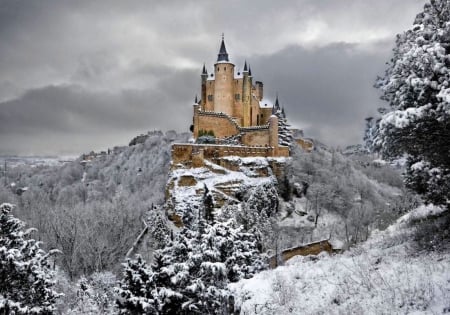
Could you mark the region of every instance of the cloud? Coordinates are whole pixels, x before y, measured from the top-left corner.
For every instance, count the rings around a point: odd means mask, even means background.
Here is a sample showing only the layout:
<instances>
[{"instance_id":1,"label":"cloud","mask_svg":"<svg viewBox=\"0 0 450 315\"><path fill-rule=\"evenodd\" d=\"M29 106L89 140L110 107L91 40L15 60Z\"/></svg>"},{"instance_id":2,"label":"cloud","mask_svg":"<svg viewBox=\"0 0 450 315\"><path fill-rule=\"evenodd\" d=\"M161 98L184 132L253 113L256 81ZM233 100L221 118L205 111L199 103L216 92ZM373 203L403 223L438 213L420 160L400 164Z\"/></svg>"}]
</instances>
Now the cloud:
<instances>
[{"instance_id":1,"label":"cloud","mask_svg":"<svg viewBox=\"0 0 450 315\"><path fill-rule=\"evenodd\" d=\"M203 0L145 1L141 0L81 1L56 0L28 1L3 0L0 4L0 126L1 153L53 153L101 148L127 142L135 133L155 128L185 130L191 122L191 101L200 88L199 72L204 61L210 69L215 60L221 33L225 32L227 46L232 60L240 68L245 58L250 61L256 78L264 81L267 95L274 97L276 90L286 107L290 120L311 135L331 144L342 145L359 141L364 117L380 105L376 91L372 87L374 78L383 72L384 63L389 57L395 34L409 27L425 0L391 1L323 0L274 1L264 0L256 2L232 0L219 2Z\"/></svg>"},{"instance_id":2,"label":"cloud","mask_svg":"<svg viewBox=\"0 0 450 315\"><path fill-rule=\"evenodd\" d=\"M273 99L278 91L281 104L285 107L290 123L304 130L307 136L319 139L330 145L337 146L343 146L361 142L365 117L373 115L376 109L384 104L378 98L378 92L372 87L378 73L382 75L388 55L386 49L374 50L368 50L362 45L339 43L313 49L307 49L297 46L287 48L273 55L256 57L252 59L252 70L256 80L261 79L265 82L266 96ZM379 46L390 45L387 43L379 43Z\"/></svg>"}]
</instances>

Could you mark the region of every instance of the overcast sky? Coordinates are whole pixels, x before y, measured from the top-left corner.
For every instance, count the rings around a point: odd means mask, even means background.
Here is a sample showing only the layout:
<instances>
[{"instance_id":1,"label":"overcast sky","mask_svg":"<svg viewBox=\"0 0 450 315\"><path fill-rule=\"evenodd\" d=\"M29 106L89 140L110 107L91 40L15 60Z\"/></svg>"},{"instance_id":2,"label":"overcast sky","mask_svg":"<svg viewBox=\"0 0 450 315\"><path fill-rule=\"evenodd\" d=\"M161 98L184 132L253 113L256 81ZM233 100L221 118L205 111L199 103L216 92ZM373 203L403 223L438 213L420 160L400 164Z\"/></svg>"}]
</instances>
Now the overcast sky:
<instances>
[{"instance_id":1,"label":"overcast sky","mask_svg":"<svg viewBox=\"0 0 450 315\"><path fill-rule=\"evenodd\" d=\"M361 142L365 117L375 113L376 108L384 105L373 86L376 76L382 74L390 57L396 35L411 26L415 16L423 8L424 0L356 0L240 1L236 0L218 1L203 0L138 1L0 0L0 154L75 154L127 144L133 136L153 129L187 131L192 119L192 105L195 94L200 94L200 73L204 61L211 72L218 53L222 31L231 61L241 70L245 59L250 63L254 80L264 81L265 97L273 100L277 92L291 124L305 131L306 136L316 138L332 146L343 146Z\"/></svg>"}]
</instances>

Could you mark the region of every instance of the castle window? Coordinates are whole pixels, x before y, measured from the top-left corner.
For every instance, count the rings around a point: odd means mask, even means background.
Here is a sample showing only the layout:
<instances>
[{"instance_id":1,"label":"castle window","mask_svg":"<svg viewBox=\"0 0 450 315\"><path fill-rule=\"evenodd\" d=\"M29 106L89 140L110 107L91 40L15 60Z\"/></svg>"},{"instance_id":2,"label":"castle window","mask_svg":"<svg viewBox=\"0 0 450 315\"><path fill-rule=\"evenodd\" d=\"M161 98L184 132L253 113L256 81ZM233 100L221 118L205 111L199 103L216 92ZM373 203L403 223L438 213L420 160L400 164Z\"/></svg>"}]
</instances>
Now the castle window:
<instances>
[{"instance_id":1,"label":"castle window","mask_svg":"<svg viewBox=\"0 0 450 315\"><path fill-rule=\"evenodd\" d=\"M208 101L211 101L209 102L213 101L213 95L208 95Z\"/></svg>"},{"instance_id":2,"label":"castle window","mask_svg":"<svg viewBox=\"0 0 450 315\"><path fill-rule=\"evenodd\" d=\"M235 100L239 101L240 99L240 94L235 94Z\"/></svg>"},{"instance_id":3,"label":"castle window","mask_svg":"<svg viewBox=\"0 0 450 315\"><path fill-rule=\"evenodd\" d=\"M224 67L224 71L226 71L226 67Z\"/></svg>"}]
</instances>

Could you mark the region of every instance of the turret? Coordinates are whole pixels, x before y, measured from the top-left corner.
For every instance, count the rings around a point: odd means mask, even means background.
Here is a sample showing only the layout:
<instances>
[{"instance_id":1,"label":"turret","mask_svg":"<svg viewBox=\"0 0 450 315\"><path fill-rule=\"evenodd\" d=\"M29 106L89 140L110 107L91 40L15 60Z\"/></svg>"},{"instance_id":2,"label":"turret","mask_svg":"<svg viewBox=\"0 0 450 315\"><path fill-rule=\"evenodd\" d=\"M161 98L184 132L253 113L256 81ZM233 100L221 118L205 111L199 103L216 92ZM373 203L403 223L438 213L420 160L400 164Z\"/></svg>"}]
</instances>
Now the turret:
<instances>
[{"instance_id":1,"label":"turret","mask_svg":"<svg viewBox=\"0 0 450 315\"><path fill-rule=\"evenodd\" d=\"M193 128L191 129L193 133L194 138L197 138L198 134L198 129L199 121L198 114L200 107L199 103L198 102L197 96L196 94L193 106Z\"/></svg>"},{"instance_id":2,"label":"turret","mask_svg":"<svg viewBox=\"0 0 450 315\"><path fill-rule=\"evenodd\" d=\"M269 119L269 146L273 147L273 155L276 156L278 155L278 146L279 148L278 141L278 117L274 115L272 115Z\"/></svg>"},{"instance_id":3,"label":"turret","mask_svg":"<svg viewBox=\"0 0 450 315\"><path fill-rule=\"evenodd\" d=\"M201 104L200 108L203 110L205 110L206 100L207 100L206 83L208 78L208 74L204 63L203 66L201 77Z\"/></svg>"},{"instance_id":4,"label":"turret","mask_svg":"<svg viewBox=\"0 0 450 315\"><path fill-rule=\"evenodd\" d=\"M250 75L249 76L249 72L246 61L245 61L243 73L242 106L243 113L242 115L243 119L242 124L245 127L251 126L252 122L251 121L251 103L252 83L252 79Z\"/></svg>"},{"instance_id":5,"label":"turret","mask_svg":"<svg viewBox=\"0 0 450 315\"><path fill-rule=\"evenodd\" d=\"M215 83L214 92L215 96L214 103L214 112L222 112L227 114L233 117L234 93L233 95L234 68L234 64L229 61L229 57L226 49L223 34L222 39L218 56L217 62L215 65Z\"/></svg>"},{"instance_id":6,"label":"turret","mask_svg":"<svg viewBox=\"0 0 450 315\"><path fill-rule=\"evenodd\" d=\"M274 114L276 114L279 110L280 112L280 107L278 98L278 94L277 92L274 108Z\"/></svg>"}]
</instances>

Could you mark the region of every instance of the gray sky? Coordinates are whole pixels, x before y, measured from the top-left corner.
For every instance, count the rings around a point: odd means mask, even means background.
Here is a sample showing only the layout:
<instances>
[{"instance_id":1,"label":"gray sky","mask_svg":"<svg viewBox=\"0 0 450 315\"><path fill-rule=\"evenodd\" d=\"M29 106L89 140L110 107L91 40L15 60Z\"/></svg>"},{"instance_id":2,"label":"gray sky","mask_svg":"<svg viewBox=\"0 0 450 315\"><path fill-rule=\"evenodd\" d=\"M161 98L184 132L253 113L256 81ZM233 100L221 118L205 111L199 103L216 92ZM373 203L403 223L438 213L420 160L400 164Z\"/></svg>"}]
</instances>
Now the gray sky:
<instances>
[{"instance_id":1,"label":"gray sky","mask_svg":"<svg viewBox=\"0 0 450 315\"><path fill-rule=\"evenodd\" d=\"M424 0L386 0L368 1L356 0L240 1L236 0L218 1L203 0L139 1L0 0L0 154L74 154L126 144L134 136L152 129L187 131L191 122L193 97L200 92L200 72L204 61L210 72L217 57L222 31L224 32L228 53L238 68L242 68L245 59L251 64L254 80L264 81L265 96L272 100L277 92L292 125L304 130L306 135L333 146L342 146L361 142L365 117L375 113L377 107L384 105L378 98L378 93L372 86L377 75L382 75L394 44L395 35L411 26L415 16L423 8Z\"/></svg>"}]
</instances>

